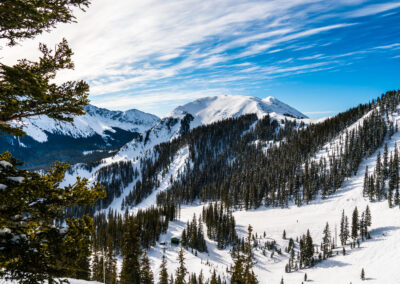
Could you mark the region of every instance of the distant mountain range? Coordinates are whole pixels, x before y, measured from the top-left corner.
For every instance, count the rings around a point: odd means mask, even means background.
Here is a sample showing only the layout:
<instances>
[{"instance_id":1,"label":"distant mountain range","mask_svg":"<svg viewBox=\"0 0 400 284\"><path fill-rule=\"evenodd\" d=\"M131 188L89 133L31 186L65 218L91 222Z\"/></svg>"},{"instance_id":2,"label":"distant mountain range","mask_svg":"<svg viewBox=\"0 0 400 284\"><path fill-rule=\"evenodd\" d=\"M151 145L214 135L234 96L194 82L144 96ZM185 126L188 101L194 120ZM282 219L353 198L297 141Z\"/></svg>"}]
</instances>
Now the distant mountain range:
<instances>
[{"instance_id":1,"label":"distant mountain range","mask_svg":"<svg viewBox=\"0 0 400 284\"><path fill-rule=\"evenodd\" d=\"M11 136L4 136L0 141L0 151L9 151L15 156L25 162L25 167L33 169L42 168L47 168L56 160L72 163L83 162L89 162L96 159L109 156L120 147L134 138L142 135L147 130L160 120L157 116L134 109L126 111L114 111L89 105L85 107L86 115L74 117L73 123L61 122L51 119L46 116L34 117L28 120L22 122L24 131L27 133L24 137L18 138Z\"/></svg>"},{"instance_id":2,"label":"distant mountain range","mask_svg":"<svg viewBox=\"0 0 400 284\"><path fill-rule=\"evenodd\" d=\"M85 107L86 115L74 117L73 123L68 123L56 121L45 116L36 117L23 121L23 128L27 135L21 138L6 136L0 143L0 151L9 151L25 162L25 167L35 169L49 167L54 160L64 161L70 163L89 162L114 155L121 158L136 158L152 147L158 144L172 139L193 128L230 118L234 118L246 114L255 113L259 118L269 114L273 117L280 118L288 117L295 118L307 118L304 114L273 97L268 97L263 100L255 97L226 95L201 98L178 107L171 112L169 116L161 119L154 115L134 109L126 111L113 111L103 108L99 108L92 105Z\"/></svg>"}]
</instances>

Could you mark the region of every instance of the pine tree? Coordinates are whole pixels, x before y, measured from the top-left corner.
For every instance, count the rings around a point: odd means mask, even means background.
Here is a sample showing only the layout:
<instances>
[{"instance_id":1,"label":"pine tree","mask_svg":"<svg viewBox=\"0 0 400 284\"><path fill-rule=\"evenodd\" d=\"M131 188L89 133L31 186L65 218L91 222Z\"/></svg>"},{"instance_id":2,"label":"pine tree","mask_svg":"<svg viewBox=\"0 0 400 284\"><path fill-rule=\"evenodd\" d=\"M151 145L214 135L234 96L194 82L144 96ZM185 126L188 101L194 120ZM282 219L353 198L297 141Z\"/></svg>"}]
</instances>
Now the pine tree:
<instances>
[{"instance_id":1,"label":"pine tree","mask_svg":"<svg viewBox=\"0 0 400 284\"><path fill-rule=\"evenodd\" d=\"M215 269L214 268L210 282L210 284L217 284L218 283Z\"/></svg>"},{"instance_id":2,"label":"pine tree","mask_svg":"<svg viewBox=\"0 0 400 284\"><path fill-rule=\"evenodd\" d=\"M305 263L308 265L312 265L312 260L314 253L314 248L313 241L310 234L309 230L307 230L307 232L305 240Z\"/></svg>"},{"instance_id":3,"label":"pine tree","mask_svg":"<svg viewBox=\"0 0 400 284\"><path fill-rule=\"evenodd\" d=\"M107 241L107 249L105 259L105 283L108 284L116 284L117 282L117 278L116 259L114 253L112 242L111 238L109 237Z\"/></svg>"},{"instance_id":4,"label":"pine tree","mask_svg":"<svg viewBox=\"0 0 400 284\"><path fill-rule=\"evenodd\" d=\"M93 204L97 199L104 196L102 189L97 185L91 188L88 187L89 183L86 179L78 179L75 184L65 187L58 186L63 180L67 165L57 163L43 175L18 168L18 162L7 152L0 155L0 184L5 185L7 189L0 191L0 228L4 233L0 234L0 242L3 248L0 258L0 276L24 282L40 282L46 280L52 281L55 276L60 275L89 279L90 237L94 232L93 219L86 215L81 218L67 218L66 213L68 208L78 204L83 205ZM65 219L67 226L55 221ZM11 236L26 236L16 240ZM13 181L10 177L16 178ZM33 233L31 228L35 228Z\"/></svg>"},{"instance_id":5,"label":"pine tree","mask_svg":"<svg viewBox=\"0 0 400 284\"><path fill-rule=\"evenodd\" d=\"M57 162L45 175L20 169L20 164L7 152L0 155L3 162L0 177L0 183L8 189L0 191L0 230L6 232L0 236L2 247L0 259L0 277L25 283L52 282L59 275L89 279L90 237L93 233L92 219L88 217L66 219L66 209L77 205L84 206L92 205L97 199L105 197L97 186L91 191L88 187L89 183L84 179L78 179L74 185L63 188L59 187L68 166ZM40 44L39 49L42 55L37 63L25 59L12 66L0 63L0 132L23 137L22 120L39 115L45 115L56 120L72 121L72 115L84 115L84 106L88 104L89 85L83 81L72 81L59 85L52 82L60 69L73 69L72 52L65 39L52 52L46 45ZM57 23L69 23L75 20L72 12L90 5L88 0L64 1L45 0L41 1L27 0L3 1L0 6L0 39L12 47L25 38L32 38L41 33L55 27ZM64 227L55 221L65 219L68 226ZM12 240L13 236L27 236L16 241Z\"/></svg>"},{"instance_id":6,"label":"pine tree","mask_svg":"<svg viewBox=\"0 0 400 284\"><path fill-rule=\"evenodd\" d=\"M178 261L179 265L176 271L175 284L182 284L186 283L185 276L186 278L187 273L187 269L184 262L185 260L184 255L184 251L182 245L181 247L178 256Z\"/></svg>"},{"instance_id":7,"label":"pine tree","mask_svg":"<svg viewBox=\"0 0 400 284\"><path fill-rule=\"evenodd\" d=\"M160 267L159 280L159 284L168 284L168 277L167 264L166 260L165 255L163 255L162 260Z\"/></svg>"},{"instance_id":8,"label":"pine tree","mask_svg":"<svg viewBox=\"0 0 400 284\"><path fill-rule=\"evenodd\" d=\"M140 241L139 237L138 226L136 222L134 222L133 218L129 216L129 218L126 230L124 234L124 242L122 254L123 254L123 259L122 268L120 276L120 284L140 284L140 257L142 253L140 246Z\"/></svg>"},{"instance_id":9,"label":"pine tree","mask_svg":"<svg viewBox=\"0 0 400 284\"><path fill-rule=\"evenodd\" d=\"M365 273L364 268L362 268L361 273L361 280L364 281L365 279Z\"/></svg>"},{"instance_id":10,"label":"pine tree","mask_svg":"<svg viewBox=\"0 0 400 284\"><path fill-rule=\"evenodd\" d=\"M363 196L368 196L369 192L370 188L369 190L369 180L368 169L368 165L366 165L365 173L364 177L363 190Z\"/></svg>"},{"instance_id":11,"label":"pine tree","mask_svg":"<svg viewBox=\"0 0 400 284\"><path fill-rule=\"evenodd\" d=\"M323 235L322 246L321 248L323 252L323 257L325 260L325 258L330 256L331 248L331 235L328 222L327 224L326 222L325 230L324 228Z\"/></svg>"},{"instance_id":12,"label":"pine tree","mask_svg":"<svg viewBox=\"0 0 400 284\"><path fill-rule=\"evenodd\" d=\"M92 268L92 280L99 282L103 282L104 281L103 276L103 270L104 260L103 256L99 257L97 250L94 254Z\"/></svg>"},{"instance_id":13,"label":"pine tree","mask_svg":"<svg viewBox=\"0 0 400 284\"><path fill-rule=\"evenodd\" d=\"M341 242L342 246L344 246L346 244L348 236L348 231L347 233L348 228L346 228L346 218L344 210L343 209L340 225L340 231L339 235Z\"/></svg>"},{"instance_id":14,"label":"pine tree","mask_svg":"<svg viewBox=\"0 0 400 284\"><path fill-rule=\"evenodd\" d=\"M148 259L146 251L145 250L141 259L140 266L140 283L143 284L152 284L154 283L153 278L153 274L151 270L149 259Z\"/></svg>"},{"instance_id":15,"label":"pine tree","mask_svg":"<svg viewBox=\"0 0 400 284\"><path fill-rule=\"evenodd\" d=\"M363 241L366 236L366 231L365 218L365 214L364 211L361 215L361 216L359 224L360 236L362 239Z\"/></svg>"},{"instance_id":16,"label":"pine tree","mask_svg":"<svg viewBox=\"0 0 400 284\"><path fill-rule=\"evenodd\" d=\"M232 268L231 269L231 283L235 284L244 283L244 265L245 260L244 256L240 253L239 252L236 256L236 259L234 260L234 264Z\"/></svg>"},{"instance_id":17,"label":"pine tree","mask_svg":"<svg viewBox=\"0 0 400 284\"><path fill-rule=\"evenodd\" d=\"M352 240L356 240L358 236L359 224L359 220L357 207L356 206L353 212L352 219L352 228L351 237L354 239Z\"/></svg>"}]
</instances>

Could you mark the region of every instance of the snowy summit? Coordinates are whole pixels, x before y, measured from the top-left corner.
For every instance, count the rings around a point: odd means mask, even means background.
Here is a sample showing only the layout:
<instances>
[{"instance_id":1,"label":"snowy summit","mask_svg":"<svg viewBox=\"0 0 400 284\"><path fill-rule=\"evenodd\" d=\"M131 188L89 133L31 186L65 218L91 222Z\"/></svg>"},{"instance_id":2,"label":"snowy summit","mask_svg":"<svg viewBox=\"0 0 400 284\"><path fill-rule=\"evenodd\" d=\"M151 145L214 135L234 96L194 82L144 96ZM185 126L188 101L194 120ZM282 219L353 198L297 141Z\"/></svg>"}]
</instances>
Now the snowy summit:
<instances>
[{"instance_id":1,"label":"snowy summit","mask_svg":"<svg viewBox=\"0 0 400 284\"><path fill-rule=\"evenodd\" d=\"M171 112L170 116L175 117L182 117L188 113L194 116L194 122L192 123L192 127L209 124L218 121L234 117L238 117L245 114L257 114L258 117L262 117L268 114L274 115L274 114L299 118L307 118L307 116L286 104L271 96L264 99L262 99L255 97L231 95L226 95L222 96L213 96L201 98L194 101L178 107Z\"/></svg>"}]
</instances>

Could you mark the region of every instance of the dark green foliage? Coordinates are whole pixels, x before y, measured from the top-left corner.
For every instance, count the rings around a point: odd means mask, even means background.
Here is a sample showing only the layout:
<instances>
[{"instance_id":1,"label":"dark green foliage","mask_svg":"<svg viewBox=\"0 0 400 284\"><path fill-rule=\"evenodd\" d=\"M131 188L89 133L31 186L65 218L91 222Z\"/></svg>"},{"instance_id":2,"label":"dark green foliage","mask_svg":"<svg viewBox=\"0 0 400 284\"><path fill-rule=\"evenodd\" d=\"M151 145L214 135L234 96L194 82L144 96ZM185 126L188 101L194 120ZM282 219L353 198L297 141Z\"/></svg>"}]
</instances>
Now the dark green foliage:
<instances>
[{"instance_id":1,"label":"dark green foliage","mask_svg":"<svg viewBox=\"0 0 400 284\"><path fill-rule=\"evenodd\" d=\"M137 178L139 174L137 170L133 168L131 161L121 161L101 168L97 173L97 179L105 188L107 193L107 197L101 200L96 204L95 209L100 210L108 207L114 199L119 197L121 194L123 189L127 187L133 180Z\"/></svg>"},{"instance_id":2,"label":"dark green foliage","mask_svg":"<svg viewBox=\"0 0 400 284\"><path fill-rule=\"evenodd\" d=\"M355 207L355 208L352 215L352 220L351 237L354 239L352 240L356 240L359 235L358 233L359 231L359 217L357 207Z\"/></svg>"},{"instance_id":3,"label":"dark green foliage","mask_svg":"<svg viewBox=\"0 0 400 284\"><path fill-rule=\"evenodd\" d=\"M162 262L160 266L159 279L159 284L168 284L168 274L167 267L166 268L167 263L166 260L165 255L163 255L162 260Z\"/></svg>"},{"instance_id":4,"label":"dark green foliage","mask_svg":"<svg viewBox=\"0 0 400 284\"><path fill-rule=\"evenodd\" d=\"M174 220L177 214L176 206L172 205L170 206L152 207L145 210L140 210L133 216L128 217L127 215L123 216L110 210L107 214L97 214L94 218L95 233L94 240L94 247L97 249L103 249L106 245L107 238L112 238L113 246L117 253L120 252L123 247L123 235L131 226L131 222L134 222L138 227L138 231L137 233L142 247L147 249L154 245L162 233L166 233L170 221Z\"/></svg>"},{"instance_id":5,"label":"dark green foliage","mask_svg":"<svg viewBox=\"0 0 400 284\"><path fill-rule=\"evenodd\" d=\"M203 207L203 219L207 226L207 236L211 239L217 241L217 246L221 249L225 248L230 245L235 245L237 241L237 236L235 228L235 220L232 214L231 210L225 207L221 204L215 203L216 204L211 204L206 207Z\"/></svg>"},{"instance_id":6,"label":"dark green foliage","mask_svg":"<svg viewBox=\"0 0 400 284\"><path fill-rule=\"evenodd\" d=\"M323 257L324 259L331 256L332 252L331 247L332 247L331 238L331 234L328 223L327 222L323 232L323 237L321 247L321 249L323 253Z\"/></svg>"},{"instance_id":7,"label":"dark green foliage","mask_svg":"<svg viewBox=\"0 0 400 284\"><path fill-rule=\"evenodd\" d=\"M300 243L300 268L305 267L310 267L314 265L314 257L313 259L314 253L314 247L312 238L310 234L309 230L307 230L307 234L302 236L299 243Z\"/></svg>"},{"instance_id":8,"label":"dark green foliage","mask_svg":"<svg viewBox=\"0 0 400 284\"><path fill-rule=\"evenodd\" d=\"M104 265L105 265L104 269L105 275L105 283L108 284L116 284L117 282L117 274L116 263L117 261L114 252L113 244L111 238L108 238L107 243L107 247L105 255L105 261Z\"/></svg>"},{"instance_id":9,"label":"dark green foliage","mask_svg":"<svg viewBox=\"0 0 400 284\"><path fill-rule=\"evenodd\" d=\"M231 276L231 283L239 284L242 283L254 284L259 283L254 273L253 269L254 263L255 265L252 249L252 242L251 244L252 236L252 228L249 224L248 230L248 234L243 246L238 252L234 254L233 259L234 257L234 263L230 270Z\"/></svg>"},{"instance_id":10,"label":"dark green foliage","mask_svg":"<svg viewBox=\"0 0 400 284\"><path fill-rule=\"evenodd\" d=\"M140 268L140 283L143 284L152 284L154 283L153 278L153 274L151 270L150 263L146 253L145 251L141 259Z\"/></svg>"},{"instance_id":11,"label":"dark green foliage","mask_svg":"<svg viewBox=\"0 0 400 284\"><path fill-rule=\"evenodd\" d=\"M369 197L370 201L387 199L389 208L400 205L399 198L399 157L397 144L395 144L394 151L390 151L390 158L385 163L385 157L383 163L381 157L380 152L378 152L376 163L376 167L373 173L370 175L366 171L364 179L364 195ZM384 152L384 157L388 155L388 149L385 145Z\"/></svg>"},{"instance_id":12,"label":"dark green foliage","mask_svg":"<svg viewBox=\"0 0 400 284\"><path fill-rule=\"evenodd\" d=\"M89 189L87 180L78 178L75 184L60 188L67 166L57 162L44 174L23 170L7 151L0 155L1 164L0 181L2 188L0 192L0 230L4 233L0 235L1 250L0 261L0 277L17 281L23 283L54 282L57 277L71 277L89 279L90 237L93 233L93 223L91 218L86 215L79 219L73 218L65 219L67 209L73 206L89 206L106 195L97 184ZM39 115L45 115L56 120L72 121L71 115L79 115L84 113L84 106L88 104L89 85L83 81L69 81L59 85L52 82L60 69L73 69L74 65L71 59L72 51L64 38L52 51L45 44L40 44L39 49L42 54L38 61L20 60L13 67L0 63L0 134L21 136L25 135L19 123L24 119ZM90 3L86 0L46 0L40 1L32 0L7 0L0 3L0 40L6 40L11 47L19 40L32 37L55 26L57 22L68 23L73 21L72 9L76 7L83 8ZM65 225L61 226L64 219Z\"/></svg>"},{"instance_id":13,"label":"dark green foliage","mask_svg":"<svg viewBox=\"0 0 400 284\"><path fill-rule=\"evenodd\" d=\"M207 246L204 238L203 229L203 224L200 217L197 222L196 217L194 214L192 221L187 223L186 229L183 230L182 235L182 246L186 248L191 248L196 250L200 252L207 252Z\"/></svg>"},{"instance_id":14,"label":"dark green foliage","mask_svg":"<svg viewBox=\"0 0 400 284\"><path fill-rule=\"evenodd\" d=\"M185 265L184 250L182 246L181 247L178 256L178 261L179 265L176 271L175 281L174 284L185 284L186 282L185 278L187 275L188 274L187 269Z\"/></svg>"},{"instance_id":15,"label":"dark green foliage","mask_svg":"<svg viewBox=\"0 0 400 284\"><path fill-rule=\"evenodd\" d=\"M89 254L90 237L93 232L92 219L86 216L80 219L71 218L65 220L68 227L64 228L60 222L54 222L65 218L66 209L73 205L91 205L98 199L104 196L102 189L96 185L89 189L87 179L77 179L76 183L62 188L58 186L63 179L67 164L55 163L53 167L44 175L17 168L18 162L7 152L0 155L2 163L0 173L0 184L5 185L6 189L0 191L0 228L6 233L0 234L0 242L2 246L2 253L0 257L1 276L8 278L35 281L42 281L46 279L52 279L56 276L71 276L89 279ZM44 241L47 245L43 246Z\"/></svg>"},{"instance_id":16,"label":"dark green foliage","mask_svg":"<svg viewBox=\"0 0 400 284\"><path fill-rule=\"evenodd\" d=\"M133 219L129 217L127 221L126 230L124 233L123 244L123 249L122 253L123 257L123 261L122 268L120 276L120 284L140 284L141 276L140 262L140 258L142 253L140 245L139 230L137 223Z\"/></svg>"},{"instance_id":17,"label":"dark green foliage","mask_svg":"<svg viewBox=\"0 0 400 284\"><path fill-rule=\"evenodd\" d=\"M83 106L89 103L87 96L89 92L89 87L87 83L83 81L69 81L59 85L50 82L55 76L57 71L61 69L73 69L74 66L71 60L72 52L65 39L59 44L58 44L53 52L44 45L40 44L40 49L42 56L38 62L34 62L26 60L20 60L15 66L7 66L0 63L0 131L19 136L23 136L23 132L20 127L10 125L11 121L20 121L24 118L40 115L46 115L51 118L64 121L72 121L71 115L79 115L84 114Z\"/></svg>"},{"instance_id":18,"label":"dark green foliage","mask_svg":"<svg viewBox=\"0 0 400 284\"><path fill-rule=\"evenodd\" d=\"M343 209L340 225L340 230L339 235L341 242L342 245L345 245L350 235L349 234L349 228L348 219L346 215L345 217L345 213Z\"/></svg>"},{"instance_id":19,"label":"dark green foliage","mask_svg":"<svg viewBox=\"0 0 400 284\"><path fill-rule=\"evenodd\" d=\"M28 0L3 0L0 6L0 38L7 40L9 45L15 45L20 40L33 37L43 32L55 27L56 23L68 23L73 22L75 18L72 12L74 7L78 7L82 9L88 6L90 2L87 0L46 0L42 1Z\"/></svg>"}]
</instances>

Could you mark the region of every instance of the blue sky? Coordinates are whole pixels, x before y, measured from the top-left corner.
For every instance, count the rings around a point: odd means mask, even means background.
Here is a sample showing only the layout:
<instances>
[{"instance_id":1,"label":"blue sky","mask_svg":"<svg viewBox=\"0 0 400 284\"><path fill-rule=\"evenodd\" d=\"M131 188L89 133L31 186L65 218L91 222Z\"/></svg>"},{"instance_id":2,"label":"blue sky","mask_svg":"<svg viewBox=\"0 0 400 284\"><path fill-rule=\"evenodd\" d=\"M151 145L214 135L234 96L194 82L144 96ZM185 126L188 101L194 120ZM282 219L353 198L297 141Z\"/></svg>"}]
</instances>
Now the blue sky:
<instances>
[{"instance_id":1,"label":"blue sky","mask_svg":"<svg viewBox=\"0 0 400 284\"><path fill-rule=\"evenodd\" d=\"M75 71L61 73L56 80L85 79L91 84L91 100L93 104L112 109L124 109L135 108L162 116L167 114L176 106L203 96L228 94L264 97L273 96L312 117L321 117L333 114L376 97L387 90L400 88L400 1L326 0L215 1L179 0L164 1L96 0L86 13L78 13L78 23L70 25L60 25L57 29L34 40L21 43L19 47L11 50L5 49L6 61L11 62L23 56L37 57L36 47L38 41L54 44L65 36L75 52L74 59L76 66Z\"/></svg>"}]
</instances>

